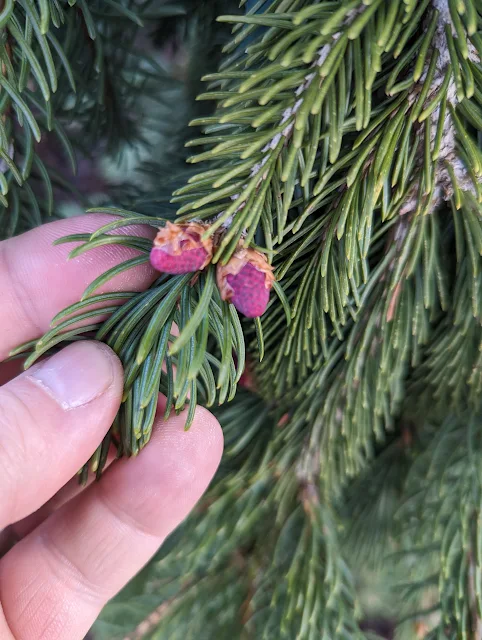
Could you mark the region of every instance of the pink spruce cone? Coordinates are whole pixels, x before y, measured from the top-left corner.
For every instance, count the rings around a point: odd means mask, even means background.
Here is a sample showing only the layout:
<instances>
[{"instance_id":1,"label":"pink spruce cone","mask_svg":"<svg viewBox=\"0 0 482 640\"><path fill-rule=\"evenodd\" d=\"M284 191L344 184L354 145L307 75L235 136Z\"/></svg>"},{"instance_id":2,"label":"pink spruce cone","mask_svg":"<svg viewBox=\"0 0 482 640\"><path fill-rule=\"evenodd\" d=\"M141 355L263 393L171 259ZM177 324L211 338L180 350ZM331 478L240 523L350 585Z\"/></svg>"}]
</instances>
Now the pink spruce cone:
<instances>
[{"instance_id":1,"label":"pink spruce cone","mask_svg":"<svg viewBox=\"0 0 482 640\"><path fill-rule=\"evenodd\" d=\"M239 312L249 318L254 318L263 315L268 304L270 292L275 279L272 272L273 268L269 265L265 256L256 250L240 246L226 265L217 264L217 283L223 300L231 302Z\"/></svg>"},{"instance_id":2,"label":"pink spruce cone","mask_svg":"<svg viewBox=\"0 0 482 640\"><path fill-rule=\"evenodd\" d=\"M202 234L207 230L204 225L193 222L185 224L174 224L167 222L165 227L160 230L154 240L154 245L150 254L150 262L155 269L161 272L175 275L193 272L204 269L210 263L213 253L213 245L211 237L203 241Z\"/></svg>"}]
</instances>

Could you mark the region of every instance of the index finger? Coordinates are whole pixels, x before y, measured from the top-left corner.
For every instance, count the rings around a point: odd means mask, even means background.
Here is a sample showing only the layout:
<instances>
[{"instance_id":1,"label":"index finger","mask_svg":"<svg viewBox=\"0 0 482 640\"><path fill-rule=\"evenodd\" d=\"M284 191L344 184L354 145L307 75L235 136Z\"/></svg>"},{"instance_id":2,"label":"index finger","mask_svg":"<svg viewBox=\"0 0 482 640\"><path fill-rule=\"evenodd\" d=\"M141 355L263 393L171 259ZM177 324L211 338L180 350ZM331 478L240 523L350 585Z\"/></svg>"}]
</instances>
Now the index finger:
<instances>
[{"instance_id":1,"label":"index finger","mask_svg":"<svg viewBox=\"0 0 482 640\"><path fill-rule=\"evenodd\" d=\"M110 215L90 214L50 223L11 239L0 242L0 339L0 361L6 357L10 351L21 343L39 337L49 328L52 317L65 307L78 301L89 284L106 270L138 254L134 249L115 244L93 249L69 261L67 256L75 244L52 245L55 240L64 236L77 233L90 233L113 219ZM101 291L137 291L147 287L155 278L155 273L147 262L146 264L126 271L113 278ZM150 237L155 235L155 230L148 227L128 227L127 234Z\"/></svg>"}]
</instances>

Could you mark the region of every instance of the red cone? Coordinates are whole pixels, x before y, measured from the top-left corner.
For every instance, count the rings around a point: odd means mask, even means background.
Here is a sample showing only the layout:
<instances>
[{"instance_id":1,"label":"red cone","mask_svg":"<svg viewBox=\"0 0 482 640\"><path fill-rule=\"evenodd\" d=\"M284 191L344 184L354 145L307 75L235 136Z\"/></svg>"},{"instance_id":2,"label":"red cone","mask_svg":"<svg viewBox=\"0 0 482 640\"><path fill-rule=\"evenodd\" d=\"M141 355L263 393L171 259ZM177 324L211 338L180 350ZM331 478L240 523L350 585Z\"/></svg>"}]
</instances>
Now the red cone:
<instances>
[{"instance_id":1,"label":"red cone","mask_svg":"<svg viewBox=\"0 0 482 640\"><path fill-rule=\"evenodd\" d=\"M154 241L154 245L150 254L150 262L155 269L161 272L175 275L193 272L204 269L211 262L213 251L212 239L203 240L201 236L207 228L203 225L198 223L190 223L183 225L174 224L167 222L165 227L159 231Z\"/></svg>"},{"instance_id":2,"label":"red cone","mask_svg":"<svg viewBox=\"0 0 482 640\"><path fill-rule=\"evenodd\" d=\"M247 317L254 318L263 315L268 304L270 292L274 281L274 276L265 256L261 253L252 249L247 249L240 247L233 255L226 265L217 265L217 281L222 299L231 302L237 309L241 313Z\"/></svg>"}]
</instances>

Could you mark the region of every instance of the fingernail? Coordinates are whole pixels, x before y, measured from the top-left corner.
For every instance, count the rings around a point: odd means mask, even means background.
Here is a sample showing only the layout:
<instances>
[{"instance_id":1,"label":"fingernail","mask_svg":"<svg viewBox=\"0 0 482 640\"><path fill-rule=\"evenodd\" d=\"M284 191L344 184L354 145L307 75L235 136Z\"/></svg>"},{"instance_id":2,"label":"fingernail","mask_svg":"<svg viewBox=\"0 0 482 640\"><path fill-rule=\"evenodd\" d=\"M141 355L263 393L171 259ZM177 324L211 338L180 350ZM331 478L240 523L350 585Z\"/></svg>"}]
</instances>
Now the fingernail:
<instances>
[{"instance_id":1,"label":"fingernail","mask_svg":"<svg viewBox=\"0 0 482 640\"><path fill-rule=\"evenodd\" d=\"M104 344L93 342L80 342L67 347L60 352L41 364L29 374L30 379L40 386L66 410L80 407L87 404L102 394L110 387L114 378L113 357L109 349Z\"/></svg>"}]
</instances>

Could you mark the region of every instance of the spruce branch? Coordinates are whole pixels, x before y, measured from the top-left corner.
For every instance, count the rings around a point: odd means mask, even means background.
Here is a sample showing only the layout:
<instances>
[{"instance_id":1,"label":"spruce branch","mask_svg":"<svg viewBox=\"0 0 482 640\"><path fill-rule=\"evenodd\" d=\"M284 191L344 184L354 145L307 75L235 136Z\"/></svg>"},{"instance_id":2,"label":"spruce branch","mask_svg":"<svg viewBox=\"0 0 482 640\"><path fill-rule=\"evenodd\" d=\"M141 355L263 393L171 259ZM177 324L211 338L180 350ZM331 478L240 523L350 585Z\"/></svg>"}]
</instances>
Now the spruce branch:
<instances>
[{"instance_id":1,"label":"spruce branch","mask_svg":"<svg viewBox=\"0 0 482 640\"><path fill-rule=\"evenodd\" d=\"M270 192L276 184L273 177L280 170L275 166L281 164L279 188L283 190L281 215L278 219L278 243L282 238L298 175L300 150L306 134L309 114L318 115L340 65L347 38L340 38L340 32L328 32L320 38L327 43L319 49L311 47L301 56L300 45L303 40L294 43L291 59L283 55L283 38L274 46L266 46L267 65L261 72L253 74L243 82L245 72L224 70L209 77L213 86L222 85L223 91L214 91L201 95L199 99L213 99L226 98L217 113L209 122L218 122L217 132L235 127L237 146L233 147L232 136L217 135L213 140L214 148L191 158L193 163L222 157L233 165L233 169L222 178L223 168L210 170L191 180L192 186L188 185L175 193L174 203L188 201L178 212L185 219L210 217L215 220L211 225L211 234L220 228L226 231L214 260L227 259L241 237L245 235L248 245L253 239L260 220L269 246L273 247L272 231L266 236L267 230L272 228L272 221L267 219ZM310 136L313 149L311 166L305 168L304 177L309 176L314 163L317 144L321 121L317 118L318 122ZM190 192L209 185L215 190L202 198L189 202ZM272 31L291 28L283 16L283 20L273 20ZM345 18L346 23L356 23L357 11L350 11ZM209 138L194 140L190 145L209 144ZM252 24L262 23L261 17L249 16ZM268 109L262 110L255 106L255 98L261 106L268 105ZM243 101L247 106L240 112L236 106ZM232 200L227 208L221 205L225 198ZM303 35L308 31L304 25L297 30ZM303 20L302 13L293 15L293 19ZM237 17L227 16L222 20L235 21ZM251 63L249 55L244 66L249 69ZM202 118L193 124L207 124ZM251 126L259 132L248 133ZM324 7L320 4L319 12L323 15ZM310 39L318 46L320 39ZM216 205L208 207L203 206L217 201ZM310 24L310 31L316 26L315 22ZM289 32L290 41L294 41L293 34ZM272 83L273 78L280 78L279 82ZM283 93L286 85L290 92ZM225 49L232 50L231 44Z\"/></svg>"},{"instance_id":2,"label":"spruce branch","mask_svg":"<svg viewBox=\"0 0 482 640\"><path fill-rule=\"evenodd\" d=\"M337 58L340 62L344 47L337 44L342 34L341 30L329 35L330 39L316 53L316 58L308 69L309 72L294 91L293 97L295 101L291 106L287 106L284 110L278 124L274 129L275 133L261 149L262 155L259 161L250 168L249 178L255 183L254 191L259 191L261 184L269 178L264 166L274 164L280 155L283 148L287 146L293 136L300 137L299 130L303 131L306 121L307 101L313 102L313 89L317 89L317 100L322 99L334 78L338 63ZM364 11L365 6L361 5L357 10L349 11L344 17L341 27L347 27L354 21L355 17ZM244 200L223 223L221 228L229 228L238 212L247 204ZM259 82L255 72L249 79L242 84L239 90L242 93ZM292 170L291 165L297 160L290 157L286 160L288 165L284 170L281 180L286 183ZM285 54L280 65L290 67L290 60L294 54ZM313 55L310 47L303 55L303 62L309 62ZM275 51L279 52L284 50L286 37L279 42ZM263 78L274 70L269 66L262 73ZM220 18L220 20L234 20L240 22L239 17L227 17ZM292 148L295 154L300 145L297 139ZM295 21L298 23L303 21L303 13L297 15ZM265 115L252 124L258 127L260 121L265 122ZM230 196L235 201L243 194L241 192ZM288 198L284 204L286 211L290 206L291 202ZM249 183L242 186L242 190L251 189ZM258 101L263 105L268 100L264 97ZM290 34L289 40L293 42L295 34ZM276 54L273 50L269 59L273 59ZM312 113L318 113L319 106L315 112L312 104ZM225 212L220 212L217 217L222 217ZM262 18L255 22L262 23ZM280 25L279 21L273 24ZM279 238L283 237L280 232Z\"/></svg>"},{"instance_id":3,"label":"spruce branch","mask_svg":"<svg viewBox=\"0 0 482 640\"><path fill-rule=\"evenodd\" d=\"M207 407L232 399L244 369L245 351L243 331L235 308L222 300L214 282L214 270L211 266L201 274L185 274L172 277L161 275L147 291L135 294L119 292L94 295L98 289L119 273L149 261L151 241L133 236L105 233L119 227L142 223L157 228L164 225L164 220L141 216L117 209L102 209L95 211L122 216L91 234L77 234L61 238L57 243L84 242L70 253L70 257L76 257L95 247L118 244L135 249L139 255L107 271L88 286L80 301L65 309L52 320L52 329L39 340L22 345L12 352L11 356L28 355L24 365L27 369L40 357L65 342L90 337L104 341L116 352L124 365L125 374L123 402L111 430L90 460L80 472L80 479L84 483L90 470L100 478L111 444L115 445L118 456L134 456L149 442L156 413L159 390L167 395L166 420L173 408L178 414L188 405L186 428L191 427L199 393ZM108 317L102 322L97 321L100 315ZM128 300L119 306L117 301Z\"/></svg>"},{"instance_id":4,"label":"spruce branch","mask_svg":"<svg viewBox=\"0 0 482 640\"><path fill-rule=\"evenodd\" d=\"M251 607L253 612L247 626L255 636L269 638L276 628L280 638L316 638L321 632L329 637L342 637L363 638L357 622L357 611L350 574L337 547L336 525L328 509L320 503L316 486L307 482L301 490L302 509L298 506L282 526L273 563L253 596ZM290 538L297 540L295 551L292 557L283 552L283 547Z\"/></svg>"},{"instance_id":5,"label":"spruce branch","mask_svg":"<svg viewBox=\"0 0 482 640\"><path fill-rule=\"evenodd\" d=\"M433 0L434 14L429 24L427 19L427 36L433 35L431 42L432 58L427 58L422 68L418 58L413 77L418 79L417 95L409 95L409 101L418 100L419 106L416 111L419 123L431 121L430 129L426 133L434 147L431 156L433 164L433 185L431 189L432 198L428 206L429 211L437 209L444 200L448 201L459 191L479 194L479 188L471 174L472 143L456 112L459 104L465 116L465 105L474 95L475 88L472 67L480 62L480 54L475 45L461 38L454 26L452 14L460 21L458 14L451 11L449 0ZM415 184L400 211L401 216L417 207L417 195L421 185ZM466 148L467 157L460 153L460 143ZM474 29L468 28L468 36L473 35ZM458 201L457 209L462 205Z\"/></svg>"},{"instance_id":6,"label":"spruce branch","mask_svg":"<svg viewBox=\"0 0 482 640\"><path fill-rule=\"evenodd\" d=\"M426 616L428 624L426 638L467 636L475 639L480 621L481 594L479 573L480 525L480 484L478 476L480 449L480 431L477 417L470 417L467 424L450 415L441 426L427 430L422 451L414 461L407 479L407 485L403 504L397 515L401 528L400 538L404 550L398 554L402 561L430 544L431 562L418 568L412 563L414 577L418 573L418 582L413 581L402 594L408 619L417 616L422 619ZM430 582L438 588L438 598L430 613L439 612L437 616L429 615L422 612L409 614L415 603L423 601L425 588ZM435 583L427 572L435 571ZM454 588L453 577L457 576L458 588ZM442 462L444 471L441 475L438 467Z\"/></svg>"}]
</instances>

